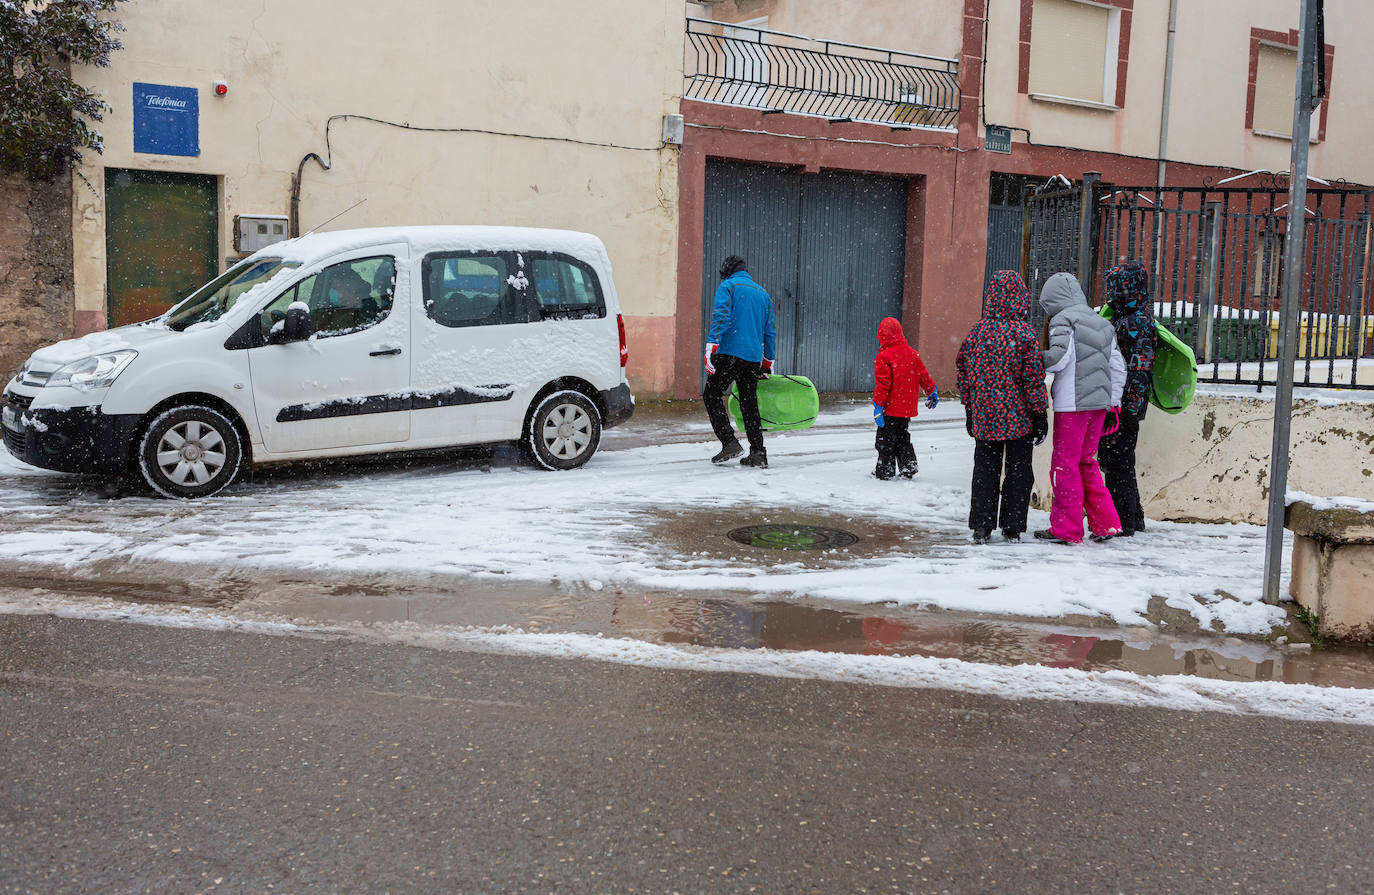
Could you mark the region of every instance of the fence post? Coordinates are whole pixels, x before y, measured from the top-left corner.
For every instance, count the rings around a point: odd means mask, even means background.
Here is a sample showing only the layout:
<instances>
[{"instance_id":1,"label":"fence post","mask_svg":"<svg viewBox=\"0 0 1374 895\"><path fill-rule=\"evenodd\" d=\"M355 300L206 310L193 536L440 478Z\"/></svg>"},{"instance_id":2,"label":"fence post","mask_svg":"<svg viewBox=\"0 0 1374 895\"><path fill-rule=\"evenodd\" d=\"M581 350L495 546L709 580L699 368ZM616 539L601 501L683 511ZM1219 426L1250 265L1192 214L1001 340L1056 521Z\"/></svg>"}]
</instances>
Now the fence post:
<instances>
[{"instance_id":1,"label":"fence post","mask_svg":"<svg viewBox=\"0 0 1374 895\"><path fill-rule=\"evenodd\" d=\"M1201 295L1197 312L1198 326L1196 338L1198 353L1199 362L1210 362L1213 355L1215 315L1219 278L1221 205L1220 201L1207 201L1205 205Z\"/></svg>"},{"instance_id":2,"label":"fence post","mask_svg":"<svg viewBox=\"0 0 1374 895\"><path fill-rule=\"evenodd\" d=\"M1093 233L1096 214L1096 187L1102 176L1099 172L1084 172L1080 188L1078 231L1077 277L1090 304L1093 296L1093 262L1094 246Z\"/></svg>"}]
</instances>

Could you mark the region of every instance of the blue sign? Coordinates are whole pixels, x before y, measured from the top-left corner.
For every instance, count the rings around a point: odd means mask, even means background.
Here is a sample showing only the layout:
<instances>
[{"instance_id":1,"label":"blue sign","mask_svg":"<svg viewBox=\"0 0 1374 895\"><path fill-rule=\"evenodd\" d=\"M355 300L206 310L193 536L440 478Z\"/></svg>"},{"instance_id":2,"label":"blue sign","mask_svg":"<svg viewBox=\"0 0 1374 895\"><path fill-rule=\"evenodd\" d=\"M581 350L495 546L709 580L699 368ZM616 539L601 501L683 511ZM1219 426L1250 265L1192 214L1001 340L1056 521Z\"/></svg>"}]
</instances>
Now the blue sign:
<instances>
[{"instance_id":1,"label":"blue sign","mask_svg":"<svg viewBox=\"0 0 1374 895\"><path fill-rule=\"evenodd\" d=\"M1009 128L1000 126L988 125L985 130L985 150L994 152L1011 153L1012 133Z\"/></svg>"},{"instance_id":2,"label":"blue sign","mask_svg":"<svg viewBox=\"0 0 1374 895\"><path fill-rule=\"evenodd\" d=\"M133 128L135 152L166 155L199 156L198 93L196 88L159 85L135 82L133 86Z\"/></svg>"}]
</instances>

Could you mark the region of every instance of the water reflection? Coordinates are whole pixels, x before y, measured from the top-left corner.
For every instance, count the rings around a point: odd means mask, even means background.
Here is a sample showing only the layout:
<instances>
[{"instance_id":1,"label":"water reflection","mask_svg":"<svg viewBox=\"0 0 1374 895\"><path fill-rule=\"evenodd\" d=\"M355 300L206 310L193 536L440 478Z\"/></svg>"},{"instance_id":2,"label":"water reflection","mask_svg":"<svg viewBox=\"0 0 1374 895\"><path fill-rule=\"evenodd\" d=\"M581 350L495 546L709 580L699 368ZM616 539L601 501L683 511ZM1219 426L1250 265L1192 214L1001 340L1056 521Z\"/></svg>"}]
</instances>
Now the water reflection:
<instances>
[{"instance_id":1,"label":"water reflection","mask_svg":"<svg viewBox=\"0 0 1374 895\"><path fill-rule=\"evenodd\" d=\"M611 614L609 634L660 642L723 648L810 650L853 654L936 657L1005 665L1033 664L1090 671L1121 670L1153 675L1185 675L1231 681L1266 681L1374 688L1374 660L1365 650L1329 648L1313 653L1260 641L1167 638L1145 628L1122 638L1120 628L1100 633L1071 633L1041 625L942 617L938 614L851 612L793 602L742 603L723 600L621 596Z\"/></svg>"}]
</instances>

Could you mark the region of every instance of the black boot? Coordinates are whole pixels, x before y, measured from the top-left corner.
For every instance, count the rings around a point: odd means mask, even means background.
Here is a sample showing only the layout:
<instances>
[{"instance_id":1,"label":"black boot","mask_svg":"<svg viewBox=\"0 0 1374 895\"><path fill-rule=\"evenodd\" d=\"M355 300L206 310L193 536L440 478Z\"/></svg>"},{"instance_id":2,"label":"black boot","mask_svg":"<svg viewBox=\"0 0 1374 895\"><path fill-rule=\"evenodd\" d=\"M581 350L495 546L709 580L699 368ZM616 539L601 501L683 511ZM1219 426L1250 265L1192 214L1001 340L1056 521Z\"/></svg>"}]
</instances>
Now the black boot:
<instances>
[{"instance_id":1,"label":"black boot","mask_svg":"<svg viewBox=\"0 0 1374 895\"><path fill-rule=\"evenodd\" d=\"M740 466L745 466L761 468L768 468L768 463L766 450L762 449L750 451L749 455L740 461Z\"/></svg>"},{"instance_id":2,"label":"black boot","mask_svg":"<svg viewBox=\"0 0 1374 895\"><path fill-rule=\"evenodd\" d=\"M717 464L724 463L734 458L739 456L743 453L743 449L738 441L734 441L723 445L721 451L712 457L712 463Z\"/></svg>"},{"instance_id":3,"label":"black boot","mask_svg":"<svg viewBox=\"0 0 1374 895\"><path fill-rule=\"evenodd\" d=\"M989 529L978 529L973 531L973 542L978 545L984 545L989 543L991 532Z\"/></svg>"}]
</instances>

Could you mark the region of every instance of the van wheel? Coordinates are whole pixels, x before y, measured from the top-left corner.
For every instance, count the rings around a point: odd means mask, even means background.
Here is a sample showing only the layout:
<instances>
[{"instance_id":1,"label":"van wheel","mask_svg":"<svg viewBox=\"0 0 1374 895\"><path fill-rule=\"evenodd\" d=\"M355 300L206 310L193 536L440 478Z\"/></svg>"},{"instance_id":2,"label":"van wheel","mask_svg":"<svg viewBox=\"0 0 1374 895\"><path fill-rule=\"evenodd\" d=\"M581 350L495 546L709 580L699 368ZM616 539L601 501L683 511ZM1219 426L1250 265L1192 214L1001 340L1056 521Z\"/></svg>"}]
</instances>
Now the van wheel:
<instances>
[{"instance_id":1,"label":"van wheel","mask_svg":"<svg viewBox=\"0 0 1374 895\"><path fill-rule=\"evenodd\" d=\"M236 479L240 470L242 451L239 433L230 420L219 411L201 405L188 405L171 409L157 416L144 431L139 447L140 469L147 484L161 495L176 498L195 498L209 496L222 490Z\"/></svg>"},{"instance_id":2,"label":"van wheel","mask_svg":"<svg viewBox=\"0 0 1374 895\"><path fill-rule=\"evenodd\" d=\"M601 433L601 416L594 403L579 391L565 390L551 394L540 401L531 415L522 443L525 453L538 465L551 470L566 470L581 466L593 455L598 446Z\"/></svg>"}]
</instances>

